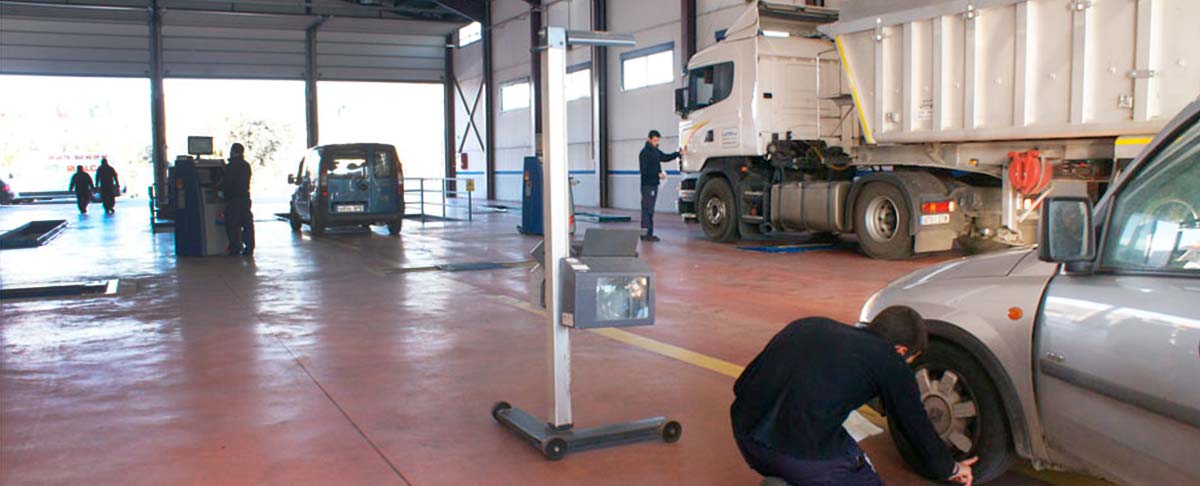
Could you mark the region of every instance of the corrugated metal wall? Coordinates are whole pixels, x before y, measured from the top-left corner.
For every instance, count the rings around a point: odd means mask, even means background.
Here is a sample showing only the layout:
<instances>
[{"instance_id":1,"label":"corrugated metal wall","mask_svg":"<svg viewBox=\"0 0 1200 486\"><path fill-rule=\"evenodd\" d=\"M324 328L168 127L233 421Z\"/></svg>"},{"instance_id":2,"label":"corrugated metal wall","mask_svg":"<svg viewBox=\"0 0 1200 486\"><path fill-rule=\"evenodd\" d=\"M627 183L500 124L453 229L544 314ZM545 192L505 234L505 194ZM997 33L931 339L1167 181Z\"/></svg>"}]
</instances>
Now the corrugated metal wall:
<instances>
[{"instance_id":1,"label":"corrugated metal wall","mask_svg":"<svg viewBox=\"0 0 1200 486\"><path fill-rule=\"evenodd\" d=\"M148 76L150 68L149 12L141 9L94 9L47 5L5 4L0 11L0 74L111 76ZM162 16L164 75L170 77L230 78L235 79L303 79L305 66L305 31L316 20L313 16L259 14L251 15L166 9ZM332 17L317 30L316 56L318 80L441 82L444 77L444 46L446 33L458 28L456 24L387 19Z\"/></svg>"},{"instance_id":2,"label":"corrugated metal wall","mask_svg":"<svg viewBox=\"0 0 1200 486\"><path fill-rule=\"evenodd\" d=\"M0 74L33 74L103 76L147 76L149 72L149 39L148 14L144 12L114 11L101 16L83 15L85 11L71 11L66 9L3 5L0 11Z\"/></svg>"}]
</instances>

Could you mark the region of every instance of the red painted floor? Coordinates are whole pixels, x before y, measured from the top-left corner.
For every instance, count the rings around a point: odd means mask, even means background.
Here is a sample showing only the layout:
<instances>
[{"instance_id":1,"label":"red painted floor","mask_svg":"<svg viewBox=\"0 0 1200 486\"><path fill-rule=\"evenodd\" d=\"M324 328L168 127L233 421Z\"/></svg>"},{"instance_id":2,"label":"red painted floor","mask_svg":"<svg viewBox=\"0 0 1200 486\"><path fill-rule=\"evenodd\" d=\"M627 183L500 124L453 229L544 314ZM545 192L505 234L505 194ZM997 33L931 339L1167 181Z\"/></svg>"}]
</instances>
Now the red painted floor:
<instances>
[{"instance_id":1,"label":"red painted floor","mask_svg":"<svg viewBox=\"0 0 1200 486\"><path fill-rule=\"evenodd\" d=\"M523 260L537 239L515 234L515 214L476 214L475 222L407 223L401 238L388 238L382 229L343 231L314 239L265 214L258 214L259 246L253 258L175 258L171 232L150 233L144 201L125 201L115 216L74 214L73 205L0 207L0 230L34 219L67 218L72 227L44 248L0 251L0 284L4 287L120 277L123 291L114 297L0 303L0 484L317 484L623 484L754 485L760 478L745 466L733 445L728 420L732 378L591 333L573 333L574 413L579 427L661 415L683 422L683 439L675 444L650 443L581 453L552 464L493 421L489 414L493 401L506 400L540 415L547 409L543 319L494 297L525 298L525 268L468 272L402 271L440 263ZM707 241L666 213L659 218L663 241L641 248L658 275L658 325L631 332L742 365L749 361L778 329L799 316L826 315L851 323L866 296L892 279L950 256L899 262L871 261L847 248L798 254L761 254ZM905 469L885 434L863 442L889 485L924 484ZM1046 484L1012 472L996 484Z\"/></svg>"}]
</instances>

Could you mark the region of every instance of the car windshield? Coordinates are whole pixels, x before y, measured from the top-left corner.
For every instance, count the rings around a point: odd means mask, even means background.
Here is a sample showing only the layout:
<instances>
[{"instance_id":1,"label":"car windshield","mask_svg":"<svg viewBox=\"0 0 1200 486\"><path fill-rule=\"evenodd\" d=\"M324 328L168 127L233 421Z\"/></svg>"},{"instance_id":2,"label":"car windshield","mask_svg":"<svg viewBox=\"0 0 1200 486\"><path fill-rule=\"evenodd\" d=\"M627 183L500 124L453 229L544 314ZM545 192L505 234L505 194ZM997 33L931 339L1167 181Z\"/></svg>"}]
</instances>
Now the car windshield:
<instances>
[{"instance_id":1,"label":"car windshield","mask_svg":"<svg viewBox=\"0 0 1200 486\"><path fill-rule=\"evenodd\" d=\"M336 179L341 179L366 177L367 173L367 156L365 152L352 152L338 154L326 159L325 168L329 178Z\"/></svg>"}]
</instances>

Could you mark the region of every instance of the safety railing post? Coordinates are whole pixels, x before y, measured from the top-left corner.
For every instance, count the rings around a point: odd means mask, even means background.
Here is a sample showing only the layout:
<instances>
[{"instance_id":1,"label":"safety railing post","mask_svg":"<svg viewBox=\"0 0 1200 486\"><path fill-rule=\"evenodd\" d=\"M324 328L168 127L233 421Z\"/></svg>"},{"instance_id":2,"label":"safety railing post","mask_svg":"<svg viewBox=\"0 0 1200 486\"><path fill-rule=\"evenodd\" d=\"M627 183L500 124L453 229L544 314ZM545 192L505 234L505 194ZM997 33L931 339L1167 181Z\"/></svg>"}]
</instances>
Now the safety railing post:
<instances>
[{"instance_id":1,"label":"safety railing post","mask_svg":"<svg viewBox=\"0 0 1200 486\"><path fill-rule=\"evenodd\" d=\"M421 221L423 224L425 221L425 208L424 204L425 196L424 183L425 179L420 177L419 182L420 205Z\"/></svg>"},{"instance_id":2,"label":"safety railing post","mask_svg":"<svg viewBox=\"0 0 1200 486\"><path fill-rule=\"evenodd\" d=\"M446 209L448 201L447 194L448 188L447 184L447 180L443 178L441 181L442 182L441 199L441 213L442 221L445 222L446 220Z\"/></svg>"},{"instance_id":3,"label":"safety railing post","mask_svg":"<svg viewBox=\"0 0 1200 486\"><path fill-rule=\"evenodd\" d=\"M473 191L467 191L468 199L468 220L473 222L473 206L472 199Z\"/></svg>"}]
</instances>

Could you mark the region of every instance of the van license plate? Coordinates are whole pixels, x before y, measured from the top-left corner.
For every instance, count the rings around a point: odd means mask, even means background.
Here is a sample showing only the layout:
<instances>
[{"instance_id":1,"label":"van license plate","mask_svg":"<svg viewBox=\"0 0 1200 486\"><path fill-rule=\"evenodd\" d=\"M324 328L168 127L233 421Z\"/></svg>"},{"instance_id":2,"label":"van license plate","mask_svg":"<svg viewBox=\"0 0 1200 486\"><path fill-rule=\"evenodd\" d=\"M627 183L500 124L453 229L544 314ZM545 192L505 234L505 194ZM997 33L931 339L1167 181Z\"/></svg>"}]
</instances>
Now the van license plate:
<instances>
[{"instance_id":1,"label":"van license plate","mask_svg":"<svg viewBox=\"0 0 1200 486\"><path fill-rule=\"evenodd\" d=\"M364 205L358 204L352 204L350 205L339 205L335 207L336 211L340 213L360 213L365 211Z\"/></svg>"},{"instance_id":2,"label":"van license plate","mask_svg":"<svg viewBox=\"0 0 1200 486\"><path fill-rule=\"evenodd\" d=\"M927 225L931 225L946 224L950 222L950 214L944 214L922 215L920 218L920 225L924 226Z\"/></svg>"}]
</instances>

